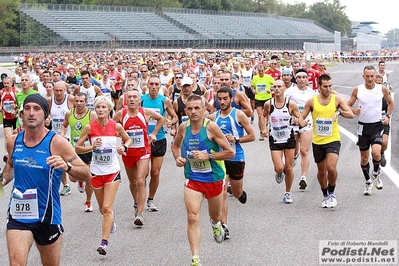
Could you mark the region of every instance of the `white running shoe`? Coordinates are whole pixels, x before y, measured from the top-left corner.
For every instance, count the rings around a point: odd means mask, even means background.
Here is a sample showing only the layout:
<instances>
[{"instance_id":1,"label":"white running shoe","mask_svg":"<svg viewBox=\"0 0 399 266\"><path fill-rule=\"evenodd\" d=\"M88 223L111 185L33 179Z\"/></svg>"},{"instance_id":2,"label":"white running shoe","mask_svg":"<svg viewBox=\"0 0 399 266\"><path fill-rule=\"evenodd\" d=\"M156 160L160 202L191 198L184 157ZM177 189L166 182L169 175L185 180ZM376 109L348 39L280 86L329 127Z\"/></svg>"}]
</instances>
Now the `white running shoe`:
<instances>
[{"instance_id":1,"label":"white running shoe","mask_svg":"<svg viewBox=\"0 0 399 266\"><path fill-rule=\"evenodd\" d=\"M91 201L86 201L85 204L85 212L93 212L93 208L91 204Z\"/></svg>"},{"instance_id":2,"label":"white running shoe","mask_svg":"<svg viewBox=\"0 0 399 266\"><path fill-rule=\"evenodd\" d=\"M80 193L84 193L85 191L85 189L86 183L81 181L78 181L78 190Z\"/></svg>"},{"instance_id":3,"label":"white running shoe","mask_svg":"<svg viewBox=\"0 0 399 266\"><path fill-rule=\"evenodd\" d=\"M154 204L153 200L147 200L147 210L151 212L153 212L158 211L158 207Z\"/></svg>"},{"instance_id":4,"label":"white running shoe","mask_svg":"<svg viewBox=\"0 0 399 266\"><path fill-rule=\"evenodd\" d=\"M287 192L284 194L283 202L284 200L284 203L289 204L293 202L291 195L291 193Z\"/></svg>"},{"instance_id":5,"label":"white running shoe","mask_svg":"<svg viewBox=\"0 0 399 266\"><path fill-rule=\"evenodd\" d=\"M369 182L366 182L366 185L364 193L365 196L371 196L372 194L372 189L373 185L371 181L367 181Z\"/></svg>"},{"instance_id":6,"label":"white running shoe","mask_svg":"<svg viewBox=\"0 0 399 266\"><path fill-rule=\"evenodd\" d=\"M383 189L383 182L381 180L380 174L380 170L376 172L373 171L371 176L373 180L374 184L375 187L379 190Z\"/></svg>"},{"instance_id":7,"label":"white running shoe","mask_svg":"<svg viewBox=\"0 0 399 266\"><path fill-rule=\"evenodd\" d=\"M331 193L330 195L329 193L329 206L330 208L334 208L337 207L337 202L336 198L335 193Z\"/></svg>"},{"instance_id":8,"label":"white running shoe","mask_svg":"<svg viewBox=\"0 0 399 266\"><path fill-rule=\"evenodd\" d=\"M221 243L224 239L224 234L225 234L221 223L219 220L219 222L215 224L211 221L212 226L213 230L213 234L214 238L217 243Z\"/></svg>"},{"instance_id":9,"label":"white running shoe","mask_svg":"<svg viewBox=\"0 0 399 266\"><path fill-rule=\"evenodd\" d=\"M300 154L301 153L297 153L294 157L293 163L292 166L295 167L297 163L297 160Z\"/></svg>"},{"instance_id":10,"label":"white running shoe","mask_svg":"<svg viewBox=\"0 0 399 266\"><path fill-rule=\"evenodd\" d=\"M306 176L302 176L300 181L299 184L300 187L299 188L303 190L306 189L307 185L306 178Z\"/></svg>"},{"instance_id":11,"label":"white running shoe","mask_svg":"<svg viewBox=\"0 0 399 266\"><path fill-rule=\"evenodd\" d=\"M329 208L329 197L327 196L328 197L324 197L321 205L322 208Z\"/></svg>"}]
</instances>

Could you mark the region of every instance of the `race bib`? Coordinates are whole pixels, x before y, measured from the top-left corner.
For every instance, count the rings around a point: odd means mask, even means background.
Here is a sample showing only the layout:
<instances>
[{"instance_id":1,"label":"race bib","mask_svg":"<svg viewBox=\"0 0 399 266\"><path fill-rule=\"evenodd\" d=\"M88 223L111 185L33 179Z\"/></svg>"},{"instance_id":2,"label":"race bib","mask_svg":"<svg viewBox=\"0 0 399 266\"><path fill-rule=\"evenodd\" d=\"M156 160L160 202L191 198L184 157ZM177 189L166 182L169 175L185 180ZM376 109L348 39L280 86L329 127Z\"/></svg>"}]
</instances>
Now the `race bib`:
<instances>
[{"instance_id":1,"label":"race bib","mask_svg":"<svg viewBox=\"0 0 399 266\"><path fill-rule=\"evenodd\" d=\"M330 118L316 118L316 135L323 136L331 136L332 134L332 119Z\"/></svg>"},{"instance_id":2,"label":"race bib","mask_svg":"<svg viewBox=\"0 0 399 266\"><path fill-rule=\"evenodd\" d=\"M94 163L101 165L107 165L111 166L113 163L112 148L107 148L109 147L102 149L94 149L93 152L93 159Z\"/></svg>"},{"instance_id":3,"label":"race bib","mask_svg":"<svg viewBox=\"0 0 399 266\"><path fill-rule=\"evenodd\" d=\"M192 171L196 173L207 173L212 172L211 165L209 160L195 160L191 151L187 151L188 160L190 164L191 168ZM206 152L205 150L201 152Z\"/></svg>"},{"instance_id":4,"label":"race bib","mask_svg":"<svg viewBox=\"0 0 399 266\"><path fill-rule=\"evenodd\" d=\"M385 110L382 110L381 117L382 122L385 118L386 114Z\"/></svg>"},{"instance_id":5,"label":"race bib","mask_svg":"<svg viewBox=\"0 0 399 266\"><path fill-rule=\"evenodd\" d=\"M94 104L93 103L89 103L85 106L92 111L94 111Z\"/></svg>"},{"instance_id":6,"label":"race bib","mask_svg":"<svg viewBox=\"0 0 399 266\"><path fill-rule=\"evenodd\" d=\"M3 104L3 108L5 112L9 113L13 113L14 111L14 102L12 101L4 101Z\"/></svg>"},{"instance_id":7,"label":"race bib","mask_svg":"<svg viewBox=\"0 0 399 266\"><path fill-rule=\"evenodd\" d=\"M298 105L299 112L302 113L303 109L304 111L304 106L302 105Z\"/></svg>"},{"instance_id":8,"label":"race bib","mask_svg":"<svg viewBox=\"0 0 399 266\"><path fill-rule=\"evenodd\" d=\"M52 125L54 129L55 132L61 132L62 125L64 120L64 118L53 118L52 121Z\"/></svg>"},{"instance_id":9,"label":"race bib","mask_svg":"<svg viewBox=\"0 0 399 266\"><path fill-rule=\"evenodd\" d=\"M144 139L144 133L143 129L138 129L136 130L128 130L127 132L130 137L132 141L132 144L129 146L132 148L142 148L145 146Z\"/></svg>"},{"instance_id":10,"label":"race bib","mask_svg":"<svg viewBox=\"0 0 399 266\"><path fill-rule=\"evenodd\" d=\"M264 93L266 92L266 88L267 88L266 84L260 84L256 85L258 93Z\"/></svg>"},{"instance_id":11,"label":"race bib","mask_svg":"<svg viewBox=\"0 0 399 266\"><path fill-rule=\"evenodd\" d=\"M37 189L27 189L24 193L20 192L17 188L14 188L11 199L10 213L14 219L39 219L38 204Z\"/></svg>"},{"instance_id":12,"label":"race bib","mask_svg":"<svg viewBox=\"0 0 399 266\"><path fill-rule=\"evenodd\" d=\"M288 138L289 134L289 130L288 125L282 125L280 126L273 126L274 138L277 140L284 140Z\"/></svg>"},{"instance_id":13,"label":"race bib","mask_svg":"<svg viewBox=\"0 0 399 266\"><path fill-rule=\"evenodd\" d=\"M150 118L148 121L148 125L153 125L155 126L157 122L158 121L153 118ZM154 111L158 114L160 114L160 109L158 108L148 108L146 109L150 109Z\"/></svg>"}]
</instances>

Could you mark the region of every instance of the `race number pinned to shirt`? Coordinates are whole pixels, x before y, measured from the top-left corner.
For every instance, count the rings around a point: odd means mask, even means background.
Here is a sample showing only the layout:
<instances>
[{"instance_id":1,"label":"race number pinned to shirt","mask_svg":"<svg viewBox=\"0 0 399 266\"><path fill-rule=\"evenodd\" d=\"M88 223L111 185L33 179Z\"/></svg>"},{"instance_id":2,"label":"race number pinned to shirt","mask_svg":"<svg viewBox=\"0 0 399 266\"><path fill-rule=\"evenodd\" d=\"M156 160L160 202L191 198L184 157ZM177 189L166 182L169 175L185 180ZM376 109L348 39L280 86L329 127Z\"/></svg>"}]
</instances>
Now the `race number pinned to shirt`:
<instances>
[{"instance_id":1,"label":"race number pinned to shirt","mask_svg":"<svg viewBox=\"0 0 399 266\"><path fill-rule=\"evenodd\" d=\"M132 141L132 144L129 146L132 148L142 148L145 146L144 141L144 133L143 129L137 129L135 130L128 130L126 131L130 137Z\"/></svg>"},{"instance_id":2,"label":"race number pinned to shirt","mask_svg":"<svg viewBox=\"0 0 399 266\"><path fill-rule=\"evenodd\" d=\"M288 125L280 125L278 126L273 126L274 138L277 140L284 140L288 137L290 132L289 131Z\"/></svg>"},{"instance_id":3,"label":"race number pinned to shirt","mask_svg":"<svg viewBox=\"0 0 399 266\"><path fill-rule=\"evenodd\" d=\"M316 118L316 134L320 136L331 136L332 134L332 119L330 118Z\"/></svg>"},{"instance_id":4,"label":"race number pinned to shirt","mask_svg":"<svg viewBox=\"0 0 399 266\"><path fill-rule=\"evenodd\" d=\"M187 151L188 160L190 164L191 168L192 171L196 173L205 173L212 172L211 165L209 160L198 160L194 159L194 157L192 153L192 151ZM208 151L204 150L200 152L206 152Z\"/></svg>"},{"instance_id":5,"label":"race number pinned to shirt","mask_svg":"<svg viewBox=\"0 0 399 266\"><path fill-rule=\"evenodd\" d=\"M258 84L256 85L258 93L265 93L267 88L267 85L265 84Z\"/></svg>"},{"instance_id":6,"label":"race number pinned to shirt","mask_svg":"<svg viewBox=\"0 0 399 266\"><path fill-rule=\"evenodd\" d=\"M24 193L20 192L17 188L14 188L11 199L10 213L14 219L39 219L37 189L27 189Z\"/></svg>"},{"instance_id":7,"label":"race number pinned to shirt","mask_svg":"<svg viewBox=\"0 0 399 266\"><path fill-rule=\"evenodd\" d=\"M112 161L113 156L112 155L112 148L105 147L107 148L99 149L94 149L93 152L93 159L94 163L104 165L109 165L111 166L113 162Z\"/></svg>"},{"instance_id":8,"label":"race number pinned to shirt","mask_svg":"<svg viewBox=\"0 0 399 266\"><path fill-rule=\"evenodd\" d=\"M157 120L155 120L155 119L151 117L148 121L148 125L153 125L155 126L157 122ZM146 109L150 109L154 111L155 113L160 114L160 109L158 108L148 108Z\"/></svg>"}]
</instances>

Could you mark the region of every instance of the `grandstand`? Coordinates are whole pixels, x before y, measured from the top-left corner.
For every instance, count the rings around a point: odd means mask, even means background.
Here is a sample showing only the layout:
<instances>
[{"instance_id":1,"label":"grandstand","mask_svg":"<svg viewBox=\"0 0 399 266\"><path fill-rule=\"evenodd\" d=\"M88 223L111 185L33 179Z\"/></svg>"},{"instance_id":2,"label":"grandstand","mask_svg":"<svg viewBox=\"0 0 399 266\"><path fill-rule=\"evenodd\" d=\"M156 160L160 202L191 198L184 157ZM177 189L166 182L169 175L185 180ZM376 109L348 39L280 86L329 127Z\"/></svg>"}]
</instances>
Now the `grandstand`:
<instances>
[{"instance_id":1,"label":"grandstand","mask_svg":"<svg viewBox=\"0 0 399 266\"><path fill-rule=\"evenodd\" d=\"M334 35L331 31L320 26L310 20L298 19L266 14L238 12L221 12L187 9L164 8L159 10L143 7L97 6L48 4L30 4L26 3L19 6L21 18L21 46L56 46L60 45L81 46L105 46L111 44L119 47L186 48L184 47L221 49L230 48L245 49L249 48L264 49L288 49L295 50L302 49L304 42L323 43L334 43Z\"/></svg>"}]
</instances>

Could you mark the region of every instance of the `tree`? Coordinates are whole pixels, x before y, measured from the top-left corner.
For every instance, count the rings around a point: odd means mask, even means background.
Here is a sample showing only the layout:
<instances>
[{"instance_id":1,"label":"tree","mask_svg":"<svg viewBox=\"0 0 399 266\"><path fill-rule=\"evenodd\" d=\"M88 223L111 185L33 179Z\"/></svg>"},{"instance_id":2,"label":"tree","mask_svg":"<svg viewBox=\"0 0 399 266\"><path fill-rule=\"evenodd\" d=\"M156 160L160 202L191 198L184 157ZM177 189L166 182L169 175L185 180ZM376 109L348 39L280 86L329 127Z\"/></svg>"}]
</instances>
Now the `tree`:
<instances>
[{"instance_id":1,"label":"tree","mask_svg":"<svg viewBox=\"0 0 399 266\"><path fill-rule=\"evenodd\" d=\"M327 0L323 2L319 2L315 3L309 7L308 19L314 20L327 27L333 30L340 31L342 36L346 34L350 35L351 31L351 22L348 17L344 12L346 7L341 5L339 0L335 0L331 3Z\"/></svg>"},{"instance_id":2,"label":"tree","mask_svg":"<svg viewBox=\"0 0 399 266\"><path fill-rule=\"evenodd\" d=\"M3 0L2 7L0 10L0 46L19 46L19 18L18 9L19 1L11 0Z\"/></svg>"},{"instance_id":3,"label":"tree","mask_svg":"<svg viewBox=\"0 0 399 266\"><path fill-rule=\"evenodd\" d=\"M183 8L200 9L208 10L219 11L222 9L222 3L221 5L222 0L179 0L180 4L181 3ZM227 2L228 0L224 1Z\"/></svg>"}]
</instances>

